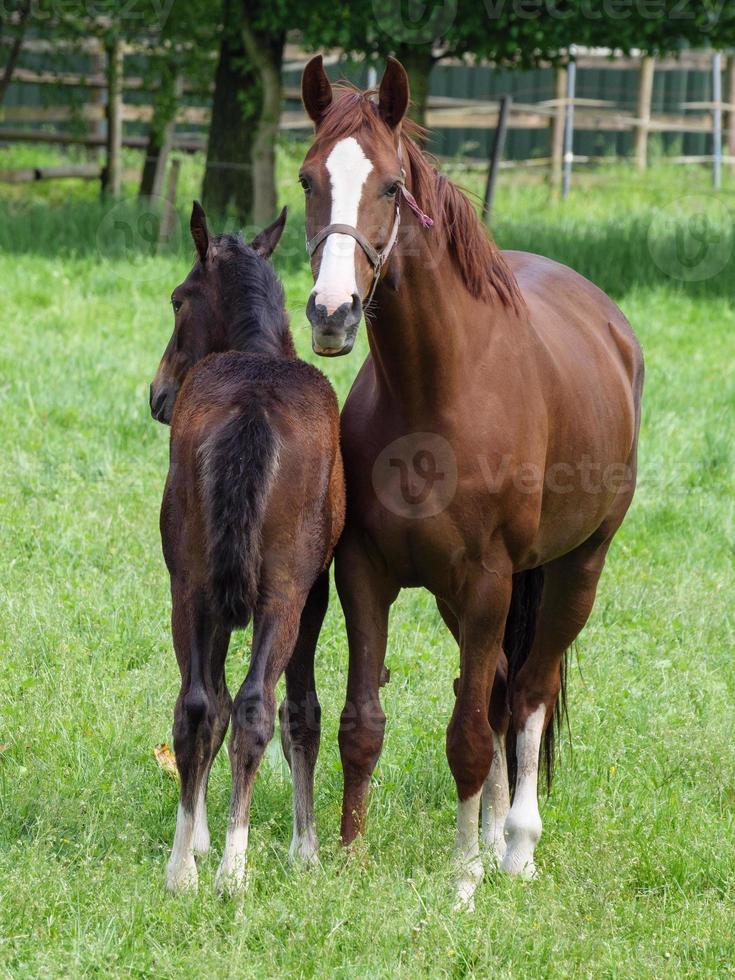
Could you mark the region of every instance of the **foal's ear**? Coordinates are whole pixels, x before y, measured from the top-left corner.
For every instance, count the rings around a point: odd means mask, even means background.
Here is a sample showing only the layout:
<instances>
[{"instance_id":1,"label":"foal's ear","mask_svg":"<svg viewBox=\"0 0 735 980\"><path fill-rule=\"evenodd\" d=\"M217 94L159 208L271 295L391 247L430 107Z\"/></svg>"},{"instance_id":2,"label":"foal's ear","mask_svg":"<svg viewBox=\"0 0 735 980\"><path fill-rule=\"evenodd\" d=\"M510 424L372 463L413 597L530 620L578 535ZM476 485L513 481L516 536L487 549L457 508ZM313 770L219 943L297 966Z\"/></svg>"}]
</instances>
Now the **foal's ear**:
<instances>
[{"instance_id":1,"label":"foal's ear","mask_svg":"<svg viewBox=\"0 0 735 980\"><path fill-rule=\"evenodd\" d=\"M250 247L263 258L269 258L277 246L285 226L287 215L287 208L285 205L278 218L273 223L258 234L250 243Z\"/></svg>"},{"instance_id":2,"label":"foal's ear","mask_svg":"<svg viewBox=\"0 0 735 980\"><path fill-rule=\"evenodd\" d=\"M190 226L191 234L197 250L200 260L204 262L207 255L209 244L209 235L205 211L199 202L195 200L193 204L190 222Z\"/></svg>"},{"instance_id":3,"label":"foal's ear","mask_svg":"<svg viewBox=\"0 0 735 980\"><path fill-rule=\"evenodd\" d=\"M380 115L390 128L396 130L403 118L409 103L409 85L407 73L401 63L393 57L388 57L385 71L380 84L378 106Z\"/></svg>"},{"instance_id":4,"label":"foal's ear","mask_svg":"<svg viewBox=\"0 0 735 980\"><path fill-rule=\"evenodd\" d=\"M318 126L324 114L331 104L333 97L332 87L324 70L322 55L317 55L309 61L305 67L302 78L302 100L305 108L312 121Z\"/></svg>"}]
</instances>

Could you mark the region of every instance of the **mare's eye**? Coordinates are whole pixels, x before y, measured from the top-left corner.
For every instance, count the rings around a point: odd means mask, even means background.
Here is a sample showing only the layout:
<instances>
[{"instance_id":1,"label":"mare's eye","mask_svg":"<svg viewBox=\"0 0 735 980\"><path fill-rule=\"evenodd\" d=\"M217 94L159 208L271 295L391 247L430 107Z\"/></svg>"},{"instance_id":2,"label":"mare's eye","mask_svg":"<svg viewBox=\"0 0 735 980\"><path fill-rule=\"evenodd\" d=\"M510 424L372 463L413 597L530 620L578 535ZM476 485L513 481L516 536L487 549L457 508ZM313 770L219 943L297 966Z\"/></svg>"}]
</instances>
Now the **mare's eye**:
<instances>
[{"instance_id":1,"label":"mare's eye","mask_svg":"<svg viewBox=\"0 0 735 980\"><path fill-rule=\"evenodd\" d=\"M311 191L311 185L307 177L303 176L299 176L299 182L304 190L305 194L309 194Z\"/></svg>"},{"instance_id":2,"label":"mare's eye","mask_svg":"<svg viewBox=\"0 0 735 980\"><path fill-rule=\"evenodd\" d=\"M387 187L385 191L386 196L391 197L395 197L398 191L399 186L398 182L394 182L394 183Z\"/></svg>"},{"instance_id":3,"label":"mare's eye","mask_svg":"<svg viewBox=\"0 0 735 980\"><path fill-rule=\"evenodd\" d=\"M172 306L175 314L179 312L181 308L182 304L182 302L178 300L172 299Z\"/></svg>"}]
</instances>

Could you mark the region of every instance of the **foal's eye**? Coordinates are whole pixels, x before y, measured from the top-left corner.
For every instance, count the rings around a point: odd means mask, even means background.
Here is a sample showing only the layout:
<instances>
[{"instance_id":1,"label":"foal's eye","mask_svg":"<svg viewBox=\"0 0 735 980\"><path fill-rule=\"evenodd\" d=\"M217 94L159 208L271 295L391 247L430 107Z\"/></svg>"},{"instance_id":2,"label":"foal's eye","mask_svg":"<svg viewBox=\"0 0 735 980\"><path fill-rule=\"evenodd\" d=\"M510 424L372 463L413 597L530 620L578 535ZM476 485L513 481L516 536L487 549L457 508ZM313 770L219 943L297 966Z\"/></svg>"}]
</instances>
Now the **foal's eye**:
<instances>
[{"instance_id":1,"label":"foal's eye","mask_svg":"<svg viewBox=\"0 0 735 980\"><path fill-rule=\"evenodd\" d=\"M304 190L305 194L309 194L311 191L311 185L308 179L304 176L299 176L299 182Z\"/></svg>"},{"instance_id":2,"label":"foal's eye","mask_svg":"<svg viewBox=\"0 0 735 980\"><path fill-rule=\"evenodd\" d=\"M394 182L394 183L388 186L385 191L386 196L391 197L395 197L398 192L399 185L398 182Z\"/></svg>"},{"instance_id":3,"label":"foal's eye","mask_svg":"<svg viewBox=\"0 0 735 980\"><path fill-rule=\"evenodd\" d=\"M179 312L181 308L182 304L182 302L178 300L172 299L172 306L175 314Z\"/></svg>"}]
</instances>

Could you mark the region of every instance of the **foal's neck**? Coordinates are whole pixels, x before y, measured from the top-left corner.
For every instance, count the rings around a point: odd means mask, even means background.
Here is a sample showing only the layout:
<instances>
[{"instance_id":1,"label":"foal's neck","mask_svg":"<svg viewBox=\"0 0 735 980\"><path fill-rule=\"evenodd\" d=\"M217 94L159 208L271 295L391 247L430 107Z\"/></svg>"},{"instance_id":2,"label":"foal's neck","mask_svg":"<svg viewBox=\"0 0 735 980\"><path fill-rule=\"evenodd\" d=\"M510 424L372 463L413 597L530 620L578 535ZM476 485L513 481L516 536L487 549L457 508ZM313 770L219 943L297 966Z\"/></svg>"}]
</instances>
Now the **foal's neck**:
<instances>
[{"instance_id":1,"label":"foal's neck","mask_svg":"<svg viewBox=\"0 0 735 980\"><path fill-rule=\"evenodd\" d=\"M280 281L273 276L275 283L268 283L268 288L261 291L253 291L247 298L247 305L243 309L238 302L226 317L229 327L229 340L231 348L243 352L278 357L295 358L296 354L285 305L283 290Z\"/></svg>"}]
</instances>

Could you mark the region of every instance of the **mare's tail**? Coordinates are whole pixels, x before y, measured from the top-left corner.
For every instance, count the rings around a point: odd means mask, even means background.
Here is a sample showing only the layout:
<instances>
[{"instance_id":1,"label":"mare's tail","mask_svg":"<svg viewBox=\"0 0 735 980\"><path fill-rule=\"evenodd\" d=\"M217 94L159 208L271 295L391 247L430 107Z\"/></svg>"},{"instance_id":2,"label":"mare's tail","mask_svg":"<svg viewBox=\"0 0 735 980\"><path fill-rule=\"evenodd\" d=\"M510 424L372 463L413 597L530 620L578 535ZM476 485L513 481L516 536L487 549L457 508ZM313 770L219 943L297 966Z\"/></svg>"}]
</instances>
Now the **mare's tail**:
<instances>
[{"instance_id":1,"label":"mare's tail","mask_svg":"<svg viewBox=\"0 0 735 980\"><path fill-rule=\"evenodd\" d=\"M231 628L247 626L257 602L261 563L262 529L267 500L278 458L278 439L264 411L258 406L251 406L239 412L215 431L199 450L198 465L207 539L207 568L210 598L216 615Z\"/></svg>"},{"instance_id":2,"label":"mare's tail","mask_svg":"<svg viewBox=\"0 0 735 980\"><path fill-rule=\"evenodd\" d=\"M508 661L508 701L512 706L515 677L527 659L534 640L543 591L544 575L543 566L513 575L511 603L506 623L503 645ZM567 711L566 700L566 654L561 663L561 688L556 702L552 719L545 732L542 752L547 785L550 790L553 773L556 733ZM507 755L509 782L512 794L515 788L517 773L516 740L512 723L507 734Z\"/></svg>"}]
</instances>

